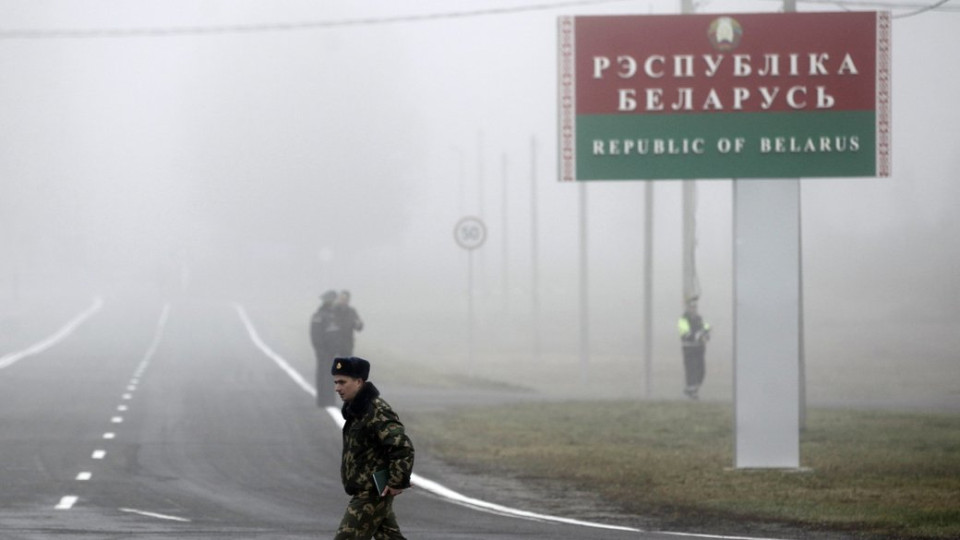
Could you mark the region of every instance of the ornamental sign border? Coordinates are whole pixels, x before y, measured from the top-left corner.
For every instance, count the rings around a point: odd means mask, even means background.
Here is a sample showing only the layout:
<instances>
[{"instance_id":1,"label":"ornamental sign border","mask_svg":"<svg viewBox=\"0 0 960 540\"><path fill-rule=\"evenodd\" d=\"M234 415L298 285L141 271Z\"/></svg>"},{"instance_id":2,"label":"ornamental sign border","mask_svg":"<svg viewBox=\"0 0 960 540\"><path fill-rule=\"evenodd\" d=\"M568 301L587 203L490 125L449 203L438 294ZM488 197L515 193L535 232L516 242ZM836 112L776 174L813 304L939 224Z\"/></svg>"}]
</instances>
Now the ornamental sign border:
<instances>
[{"instance_id":1,"label":"ornamental sign border","mask_svg":"<svg viewBox=\"0 0 960 540\"><path fill-rule=\"evenodd\" d=\"M559 125L560 148L559 157L560 181L576 181L576 155L575 144L576 122L576 82L574 73L575 47L574 16L561 16L558 21L559 31Z\"/></svg>"},{"instance_id":2,"label":"ornamental sign border","mask_svg":"<svg viewBox=\"0 0 960 540\"><path fill-rule=\"evenodd\" d=\"M577 51L576 18L601 18L614 19L656 17L667 23L670 18L690 17L692 15L626 15L622 16L558 16L558 175L561 182L589 181L594 179L578 178L578 153L577 146L578 124L578 94L576 69ZM806 13L801 15L814 15L827 17L852 13L871 14L876 18L876 38L874 63L875 75L875 95L874 172L873 177L888 177L891 173L891 152L892 148L891 117L891 13L883 11L869 12ZM766 16L789 17L798 14L786 13L764 13L760 14L738 14L750 16L761 15ZM818 176L871 176L862 174L834 174ZM795 177L803 175L785 175L762 175L761 177ZM656 178L645 177L641 178L617 178L624 180L638 179L651 180ZM704 176L703 178L729 178L734 176ZM714 23L725 15L716 13ZM665 176L662 178L682 178L679 176ZM752 176L739 176L747 179Z\"/></svg>"},{"instance_id":3,"label":"ornamental sign border","mask_svg":"<svg viewBox=\"0 0 960 540\"><path fill-rule=\"evenodd\" d=\"M891 58L891 16L889 12L877 12L877 29L878 33L876 58L877 66L877 121L878 125L877 158L877 176L888 177L891 173L891 112L891 94L890 83L892 63Z\"/></svg>"}]
</instances>

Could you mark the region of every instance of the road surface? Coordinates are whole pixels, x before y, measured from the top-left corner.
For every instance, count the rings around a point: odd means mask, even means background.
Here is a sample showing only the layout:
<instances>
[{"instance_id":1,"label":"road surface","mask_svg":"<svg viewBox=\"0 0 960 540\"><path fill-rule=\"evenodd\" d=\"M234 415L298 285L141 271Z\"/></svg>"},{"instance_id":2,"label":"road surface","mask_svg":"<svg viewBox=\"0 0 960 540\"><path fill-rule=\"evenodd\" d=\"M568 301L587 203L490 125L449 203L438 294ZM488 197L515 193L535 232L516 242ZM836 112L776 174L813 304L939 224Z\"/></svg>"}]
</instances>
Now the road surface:
<instances>
[{"instance_id":1,"label":"road surface","mask_svg":"<svg viewBox=\"0 0 960 540\"><path fill-rule=\"evenodd\" d=\"M0 352L0 539L90 538L265 539L332 538L347 500L339 480L340 432L334 416L316 406L308 390L313 373L302 373L303 382L296 382L297 371L266 353L242 307L219 302L140 305L98 300L71 321L51 321L47 339ZM677 537L622 528L604 528L525 515L522 509L503 509L445 493L443 479L417 469L421 485L400 495L394 504L403 532L410 539L603 539Z\"/></svg>"}]
</instances>

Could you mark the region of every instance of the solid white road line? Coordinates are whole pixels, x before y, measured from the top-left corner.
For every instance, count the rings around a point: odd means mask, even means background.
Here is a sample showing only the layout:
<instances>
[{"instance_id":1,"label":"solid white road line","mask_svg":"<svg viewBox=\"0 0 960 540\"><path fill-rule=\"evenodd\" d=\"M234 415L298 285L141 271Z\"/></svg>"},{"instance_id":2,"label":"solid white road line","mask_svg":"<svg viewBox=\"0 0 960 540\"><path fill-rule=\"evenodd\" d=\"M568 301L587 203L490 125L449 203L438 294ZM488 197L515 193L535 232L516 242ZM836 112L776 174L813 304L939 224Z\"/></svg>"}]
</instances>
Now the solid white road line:
<instances>
[{"instance_id":1,"label":"solid white road line","mask_svg":"<svg viewBox=\"0 0 960 540\"><path fill-rule=\"evenodd\" d=\"M571 519L525 511L496 504L463 495L440 484L414 473L411 477L411 485L457 504L481 511L529 520L555 522L586 527L633 532L644 532L640 529ZM339 408L331 406L325 409L342 430L345 423Z\"/></svg>"},{"instance_id":2,"label":"solid white road line","mask_svg":"<svg viewBox=\"0 0 960 540\"><path fill-rule=\"evenodd\" d=\"M248 317L244 308L238 303L233 304L246 328L251 339L256 346L270 358L285 372L306 392L315 398L317 394L316 389L310 384L280 356L271 349L262 341Z\"/></svg>"},{"instance_id":3,"label":"solid white road line","mask_svg":"<svg viewBox=\"0 0 960 540\"><path fill-rule=\"evenodd\" d=\"M56 344L74 332L76 328L100 310L103 306L103 302L102 298L98 296L94 300L91 306L76 316L54 334L42 341L24 350L8 354L0 357L0 369L4 369L29 356L42 352Z\"/></svg>"},{"instance_id":4,"label":"solid white road line","mask_svg":"<svg viewBox=\"0 0 960 540\"><path fill-rule=\"evenodd\" d=\"M634 532L642 532L638 529L562 518L518 510L467 497L445 487L438 483L414 474L410 480L418 487L459 504L479 510L526 519L557 522L589 527ZM246 314L245 310L238 302L234 305L254 344L291 376L297 384L312 396L316 398L316 390L281 357L263 343ZM327 407L327 411L341 429L344 422L339 410L335 407Z\"/></svg>"},{"instance_id":5,"label":"solid white road line","mask_svg":"<svg viewBox=\"0 0 960 540\"><path fill-rule=\"evenodd\" d=\"M691 533L671 532L657 531L658 534L677 536L714 539L719 540L782 540L775 538L750 537L740 536L714 535L707 534Z\"/></svg>"},{"instance_id":6,"label":"solid white road line","mask_svg":"<svg viewBox=\"0 0 960 540\"><path fill-rule=\"evenodd\" d=\"M119 510L123 512L132 513L144 516L167 520L182 522L190 522L190 519L174 516L128 508L119 508Z\"/></svg>"},{"instance_id":7,"label":"solid white road line","mask_svg":"<svg viewBox=\"0 0 960 540\"><path fill-rule=\"evenodd\" d=\"M560 523L593 528L631 532L654 532L658 534L727 540L779 540L781 539L680 533L681 532L647 531L630 527L617 526L540 514L512 508L465 496L438 483L414 473L411 477L411 484L417 488L422 489L454 503L480 511L523 519ZM271 358L285 371L309 394L316 398L316 390L281 357L266 346L260 339L242 306L238 303L233 303L255 345ZM339 408L331 406L325 409L341 430L345 423Z\"/></svg>"}]
</instances>

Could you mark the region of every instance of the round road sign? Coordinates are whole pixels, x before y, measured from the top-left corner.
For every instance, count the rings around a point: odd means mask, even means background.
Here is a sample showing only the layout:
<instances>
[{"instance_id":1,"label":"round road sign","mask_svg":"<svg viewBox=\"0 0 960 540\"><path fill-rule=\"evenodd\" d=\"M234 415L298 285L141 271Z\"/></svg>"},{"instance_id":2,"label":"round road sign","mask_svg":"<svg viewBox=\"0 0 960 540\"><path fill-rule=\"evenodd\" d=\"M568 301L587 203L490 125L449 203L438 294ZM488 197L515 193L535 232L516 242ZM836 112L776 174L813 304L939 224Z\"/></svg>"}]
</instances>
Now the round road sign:
<instances>
[{"instance_id":1,"label":"round road sign","mask_svg":"<svg viewBox=\"0 0 960 540\"><path fill-rule=\"evenodd\" d=\"M486 228L482 220L476 217L469 216L461 219L457 222L454 232L455 239L458 245L463 248L469 250L473 250L479 248L485 242L486 236Z\"/></svg>"}]
</instances>

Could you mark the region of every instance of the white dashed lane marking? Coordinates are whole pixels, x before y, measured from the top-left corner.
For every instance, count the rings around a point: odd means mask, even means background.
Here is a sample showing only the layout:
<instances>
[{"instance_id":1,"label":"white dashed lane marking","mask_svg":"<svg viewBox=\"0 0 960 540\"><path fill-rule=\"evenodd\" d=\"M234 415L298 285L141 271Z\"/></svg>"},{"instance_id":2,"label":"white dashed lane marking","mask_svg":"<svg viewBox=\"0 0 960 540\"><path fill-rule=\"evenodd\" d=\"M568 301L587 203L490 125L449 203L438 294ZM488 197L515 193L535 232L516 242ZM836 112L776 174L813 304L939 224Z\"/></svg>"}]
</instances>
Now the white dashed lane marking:
<instances>
[{"instance_id":1,"label":"white dashed lane marking","mask_svg":"<svg viewBox=\"0 0 960 540\"><path fill-rule=\"evenodd\" d=\"M78 497L74 496L64 496L60 501L55 507L55 509L60 510L67 510L71 509L73 505L78 501Z\"/></svg>"},{"instance_id":2,"label":"white dashed lane marking","mask_svg":"<svg viewBox=\"0 0 960 540\"><path fill-rule=\"evenodd\" d=\"M163 308L152 342L138 366L133 377L126 387L126 392L120 397L125 401L131 400L150 361L158 346L164 331L170 308L168 303ZM80 497L73 495L62 497L59 503L54 507L58 510L69 510L75 505ZM182 521L190 521L185 519L128 509L120 509L124 511L138 513L144 515L150 515L164 519L170 519ZM89 471L82 471L75 477L76 481L88 482L92 479L93 473ZM92 460L103 460L107 454L106 449L95 449L91 455ZM114 440L117 434L113 432L106 432L101 436L105 440ZM120 424L124 421L122 416L112 416L110 422L114 424ZM126 404L121 404L115 409L119 412L126 412L130 407Z\"/></svg>"}]
</instances>

